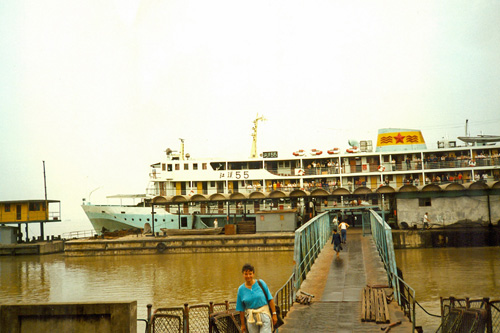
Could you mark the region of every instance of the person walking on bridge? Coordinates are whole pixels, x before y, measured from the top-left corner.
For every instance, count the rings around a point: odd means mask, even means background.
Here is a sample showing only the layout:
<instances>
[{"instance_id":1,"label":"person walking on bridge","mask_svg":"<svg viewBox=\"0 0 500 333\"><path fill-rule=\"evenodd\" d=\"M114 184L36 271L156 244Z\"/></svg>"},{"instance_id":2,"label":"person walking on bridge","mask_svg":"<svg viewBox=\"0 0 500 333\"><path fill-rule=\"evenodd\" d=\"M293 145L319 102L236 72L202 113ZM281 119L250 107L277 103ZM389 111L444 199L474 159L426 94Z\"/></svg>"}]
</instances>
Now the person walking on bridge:
<instances>
[{"instance_id":1,"label":"person walking on bridge","mask_svg":"<svg viewBox=\"0 0 500 333\"><path fill-rule=\"evenodd\" d=\"M342 243L344 243L345 245L346 241L347 229L349 226L350 225L343 221L342 221L339 226L339 227L341 231L341 233Z\"/></svg>"},{"instance_id":2,"label":"person walking on bridge","mask_svg":"<svg viewBox=\"0 0 500 333\"><path fill-rule=\"evenodd\" d=\"M338 233L337 229L334 229L333 232L332 238L332 242L334 245L334 251L336 252L336 256L339 257L339 253L341 248L341 238L339 234Z\"/></svg>"},{"instance_id":3,"label":"person walking on bridge","mask_svg":"<svg viewBox=\"0 0 500 333\"><path fill-rule=\"evenodd\" d=\"M333 216L335 217L332 220L332 230L337 230L338 232L338 220L337 216Z\"/></svg>"}]
</instances>

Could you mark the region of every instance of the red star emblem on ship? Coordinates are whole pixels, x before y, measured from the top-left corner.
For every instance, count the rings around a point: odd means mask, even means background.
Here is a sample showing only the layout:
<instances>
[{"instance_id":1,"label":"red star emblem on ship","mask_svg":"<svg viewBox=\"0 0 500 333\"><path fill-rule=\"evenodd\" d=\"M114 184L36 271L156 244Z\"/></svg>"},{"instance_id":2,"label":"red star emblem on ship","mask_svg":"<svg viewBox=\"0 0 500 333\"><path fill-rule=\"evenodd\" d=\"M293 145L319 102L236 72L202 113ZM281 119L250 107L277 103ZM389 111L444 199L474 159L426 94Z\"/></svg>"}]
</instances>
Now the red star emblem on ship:
<instances>
[{"instance_id":1,"label":"red star emblem on ship","mask_svg":"<svg viewBox=\"0 0 500 333\"><path fill-rule=\"evenodd\" d=\"M396 145L398 143L404 143L404 140L403 140L405 137L406 136L402 136L399 132L398 135L394 137L396 141Z\"/></svg>"}]
</instances>

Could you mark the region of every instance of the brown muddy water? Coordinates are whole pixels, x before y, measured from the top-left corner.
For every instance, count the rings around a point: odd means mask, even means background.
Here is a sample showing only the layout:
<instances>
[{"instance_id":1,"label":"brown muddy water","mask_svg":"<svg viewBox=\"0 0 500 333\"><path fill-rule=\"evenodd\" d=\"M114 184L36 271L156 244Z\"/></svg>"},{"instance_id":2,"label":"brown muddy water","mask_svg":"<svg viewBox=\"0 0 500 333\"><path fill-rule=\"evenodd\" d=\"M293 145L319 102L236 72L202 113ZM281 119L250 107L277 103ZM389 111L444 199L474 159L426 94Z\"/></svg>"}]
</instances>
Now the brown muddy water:
<instances>
[{"instance_id":1,"label":"brown muddy water","mask_svg":"<svg viewBox=\"0 0 500 333\"><path fill-rule=\"evenodd\" d=\"M177 254L93 257L66 257L62 255L0 257L0 303L94 302L136 300L138 304L138 318L146 318L147 304L152 303L154 308L169 306L180 306L185 303L194 304L235 300L237 287L242 283L241 266L248 261L256 267L257 277L266 280L273 293L284 284L291 274L293 267L293 251L282 252ZM399 267L403 272L405 281L416 291L416 299L429 313L440 314L439 296L480 298L485 297L500 299L500 247L478 247L474 248L447 248L396 250L396 259ZM417 325L423 326L425 332L434 332L441 321L417 310ZM138 323L138 330L143 332L143 323Z\"/></svg>"},{"instance_id":2,"label":"brown muddy water","mask_svg":"<svg viewBox=\"0 0 500 333\"><path fill-rule=\"evenodd\" d=\"M92 302L107 301L137 301L138 309L138 318L146 318L148 303L152 304L154 308L172 306L181 306L185 303L196 304L214 302L235 301L238 286L244 282L240 268L247 262L254 264L256 271L256 277L261 278L268 284L273 294L287 281L293 270L293 251L281 251L279 252L176 254L91 257L66 257L62 254L41 256L18 256L0 257L0 303ZM138 331L144 331L142 323L138 323Z\"/></svg>"},{"instance_id":3,"label":"brown muddy water","mask_svg":"<svg viewBox=\"0 0 500 333\"><path fill-rule=\"evenodd\" d=\"M485 297L493 299L500 299L500 247L470 247L466 248L436 248L396 250L396 259L398 267L402 270L404 279L415 291L417 300L429 313L440 315L440 297L449 297L479 299ZM435 332L440 324L440 319L428 315L417 307L417 325L423 326L424 332Z\"/></svg>"}]
</instances>

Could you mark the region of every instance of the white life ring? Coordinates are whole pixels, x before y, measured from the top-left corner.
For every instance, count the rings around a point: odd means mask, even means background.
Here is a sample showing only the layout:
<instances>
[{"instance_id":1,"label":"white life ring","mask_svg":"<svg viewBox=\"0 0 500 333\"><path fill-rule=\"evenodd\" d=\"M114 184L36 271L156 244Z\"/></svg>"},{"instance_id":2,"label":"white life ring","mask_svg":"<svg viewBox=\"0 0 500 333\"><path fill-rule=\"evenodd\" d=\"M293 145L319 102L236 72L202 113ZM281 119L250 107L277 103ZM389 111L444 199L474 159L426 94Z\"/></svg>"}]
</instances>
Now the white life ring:
<instances>
[{"instance_id":1,"label":"white life ring","mask_svg":"<svg viewBox=\"0 0 500 333\"><path fill-rule=\"evenodd\" d=\"M341 151L340 150L339 148L333 148L329 150L326 152L329 154L337 154Z\"/></svg>"},{"instance_id":2,"label":"white life ring","mask_svg":"<svg viewBox=\"0 0 500 333\"><path fill-rule=\"evenodd\" d=\"M470 160L469 162L469 166L472 167L476 166L476 164L474 160Z\"/></svg>"},{"instance_id":3,"label":"white life ring","mask_svg":"<svg viewBox=\"0 0 500 333\"><path fill-rule=\"evenodd\" d=\"M297 172L297 174L301 176L305 175L305 170L303 169L298 169Z\"/></svg>"},{"instance_id":4,"label":"white life ring","mask_svg":"<svg viewBox=\"0 0 500 333\"><path fill-rule=\"evenodd\" d=\"M317 149L311 149L310 153L315 156L323 154L321 153L323 152Z\"/></svg>"},{"instance_id":5,"label":"white life ring","mask_svg":"<svg viewBox=\"0 0 500 333\"><path fill-rule=\"evenodd\" d=\"M386 168L384 167L386 166L380 165L379 164L378 171L381 172L385 171Z\"/></svg>"},{"instance_id":6,"label":"white life ring","mask_svg":"<svg viewBox=\"0 0 500 333\"><path fill-rule=\"evenodd\" d=\"M345 152L350 153L356 153L360 152L360 151L359 147L355 146L352 147L345 150L347 151Z\"/></svg>"},{"instance_id":7,"label":"white life ring","mask_svg":"<svg viewBox=\"0 0 500 333\"><path fill-rule=\"evenodd\" d=\"M194 190L191 190L188 195L191 196L195 194Z\"/></svg>"},{"instance_id":8,"label":"white life ring","mask_svg":"<svg viewBox=\"0 0 500 333\"><path fill-rule=\"evenodd\" d=\"M297 156L301 156L305 155L305 154L304 150L298 150L292 153L294 154L292 155Z\"/></svg>"}]
</instances>

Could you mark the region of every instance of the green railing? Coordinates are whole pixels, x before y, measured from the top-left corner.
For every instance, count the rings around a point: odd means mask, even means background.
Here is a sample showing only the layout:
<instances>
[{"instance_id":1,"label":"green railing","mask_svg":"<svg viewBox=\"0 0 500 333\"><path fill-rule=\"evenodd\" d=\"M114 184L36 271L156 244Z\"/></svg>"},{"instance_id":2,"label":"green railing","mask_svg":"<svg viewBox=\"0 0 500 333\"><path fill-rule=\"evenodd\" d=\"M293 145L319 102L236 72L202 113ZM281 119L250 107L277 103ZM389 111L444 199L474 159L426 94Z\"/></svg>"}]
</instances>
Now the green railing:
<instances>
[{"instance_id":1,"label":"green railing","mask_svg":"<svg viewBox=\"0 0 500 333\"><path fill-rule=\"evenodd\" d=\"M275 293L275 301L282 311L283 319L287 314L293 304L297 293L303 281L310 270L321 251L331 235L329 212L325 212L310 220L305 224L295 231L294 256L295 265L294 270L287 282Z\"/></svg>"},{"instance_id":2,"label":"green railing","mask_svg":"<svg viewBox=\"0 0 500 333\"><path fill-rule=\"evenodd\" d=\"M294 256L295 266L294 270L295 278L295 291L298 291L303 281L329 238L331 233L329 212L325 212L312 219L295 231Z\"/></svg>"},{"instance_id":3,"label":"green railing","mask_svg":"<svg viewBox=\"0 0 500 333\"><path fill-rule=\"evenodd\" d=\"M401 308L412 323L413 329L412 331L415 331L416 321L416 308L415 291L399 276L396 263L394 248L392 237L392 231L389 225L374 210L370 209L370 225L373 238L384 265L390 285L393 289L395 298Z\"/></svg>"}]
</instances>

